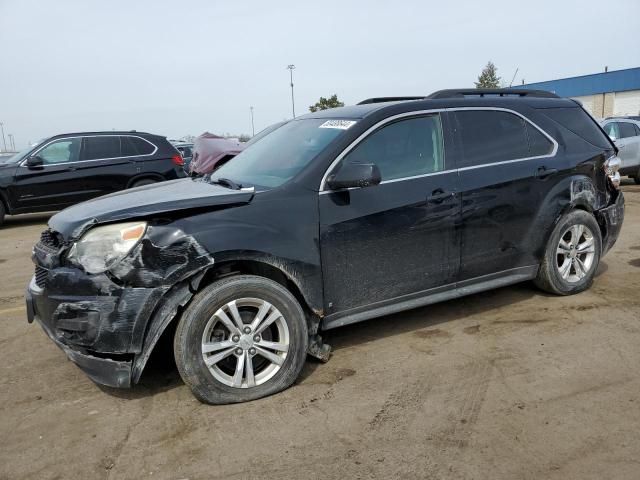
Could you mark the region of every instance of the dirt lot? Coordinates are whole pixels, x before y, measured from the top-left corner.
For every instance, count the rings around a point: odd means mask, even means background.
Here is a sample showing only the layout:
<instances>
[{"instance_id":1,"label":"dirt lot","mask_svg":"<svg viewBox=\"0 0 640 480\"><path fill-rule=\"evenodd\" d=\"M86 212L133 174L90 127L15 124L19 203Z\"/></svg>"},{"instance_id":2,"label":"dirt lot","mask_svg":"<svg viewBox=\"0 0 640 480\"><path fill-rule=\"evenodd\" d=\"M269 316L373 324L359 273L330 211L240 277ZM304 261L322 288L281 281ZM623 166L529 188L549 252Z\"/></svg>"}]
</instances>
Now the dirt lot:
<instances>
[{"instance_id":1,"label":"dirt lot","mask_svg":"<svg viewBox=\"0 0 640 480\"><path fill-rule=\"evenodd\" d=\"M125 392L97 388L35 325L27 325L21 293L32 273L30 250L48 218L44 215L9 219L0 237L0 479L107 478L113 479L312 478L599 479L640 478L640 347L640 188L626 181L627 216L620 241L603 262L592 290L569 299L546 296L527 283L336 330L329 337L335 353L327 365L308 361L300 382L282 394L248 404L216 407L200 405L182 383L169 356L155 358L141 385Z\"/></svg>"}]
</instances>

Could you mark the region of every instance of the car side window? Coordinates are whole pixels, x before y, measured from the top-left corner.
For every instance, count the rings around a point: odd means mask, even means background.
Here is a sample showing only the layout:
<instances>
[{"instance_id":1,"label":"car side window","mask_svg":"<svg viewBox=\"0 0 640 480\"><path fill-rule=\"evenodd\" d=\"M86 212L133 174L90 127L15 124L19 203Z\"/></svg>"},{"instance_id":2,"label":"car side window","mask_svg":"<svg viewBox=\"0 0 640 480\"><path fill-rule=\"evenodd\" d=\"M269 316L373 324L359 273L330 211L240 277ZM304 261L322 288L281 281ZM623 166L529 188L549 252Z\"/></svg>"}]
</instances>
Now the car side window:
<instances>
[{"instance_id":1,"label":"car side window","mask_svg":"<svg viewBox=\"0 0 640 480\"><path fill-rule=\"evenodd\" d=\"M639 125L633 124L635 132L636 137L637 136L640 136L640 127L637 126Z\"/></svg>"},{"instance_id":2,"label":"car side window","mask_svg":"<svg viewBox=\"0 0 640 480\"><path fill-rule=\"evenodd\" d=\"M633 124L628 122L618 122L620 133L620 138L627 138L635 136L636 134Z\"/></svg>"},{"instance_id":3,"label":"car side window","mask_svg":"<svg viewBox=\"0 0 640 480\"><path fill-rule=\"evenodd\" d=\"M83 149L82 160L91 160L116 158L121 156L120 141L119 136L96 136L94 137L85 137Z\"/></svg>"},{"instance_id":4,"label":"car side window","mask_svg":"<svg viewBox=\"0 0 640 480\"><path fill-rule=\"evenodd\" d=\"M603 128L605 132L611 139L615 140L619 138L620 138L620 134L617 122L611 122L606 124Z\"/></svg>"},{"instance_id":5,"label":"car side window","mask_svg":"<svg viewBox=\"0 0 640 480\"><path fill-rule=\"evenodd\" d=\"M526 130L529 143L529 156L533 157L538 156L546 155L550 154L553 150L554 145L541 131L528 122L525 122Z\"/></svg>"},{"instance_id":6,"label":"car side window","mask_svg":"<svg viewBox=\"0 0 640 480\"><path fill-rule=\"evenodd\" d=\"M444 170L444 152L442 128L439 114L401 120L385 126L374 132L367 137L345 156L342 162L351 163L369 163L376 164L380 170L383 181L421 175Z\"/></svg>"},{"instance_id":7,"label":"car side window","mask_svg":"<svg viewBox=\"0 0 640 480\"><path fill-rule=\"evenodd\" d=\"M143 139L138 137L130 136L132 137L128 137L135 147L139 155L146 155L151 154L155 150L155 146Z\"/></svg>"},{"instance_id":8,"label":"car side window","mask_svg":"<svg viewBox=\"0 0 640 480\"><path fill-rule=\"evenodd\" d=\"M67 139L61 139L49 144L36 154L42 159L44 165L52 165L64 163L75 162L79 160L79 155L81 143L81 138L71 138Z\"/></svg>"},{"instance_id":9,"label":"car side window","mask_svg":"<svg viewBox=\"0 0 640 480\"><path fill-rule=\"evenodd\" d=\"M123 157L128 156L134 156L138 155L137 151L135 146L131 140L131 137L125 136L120 136L121 148L121 154Z\"/></svg>"},{"instance_id":10,"label":"car side window","mask_svg":"<svg viewBox=\"0 0 640 480\"><path fill-rule=\"evenodd\" d=\"M498 162L526 158L532 156L529 151L525 120L518 116L507 112L499 111L492 111L470 110L456 112L457 123L464 154L459 166L463 167L483 165Z\"/></svg>"}]
</instances>

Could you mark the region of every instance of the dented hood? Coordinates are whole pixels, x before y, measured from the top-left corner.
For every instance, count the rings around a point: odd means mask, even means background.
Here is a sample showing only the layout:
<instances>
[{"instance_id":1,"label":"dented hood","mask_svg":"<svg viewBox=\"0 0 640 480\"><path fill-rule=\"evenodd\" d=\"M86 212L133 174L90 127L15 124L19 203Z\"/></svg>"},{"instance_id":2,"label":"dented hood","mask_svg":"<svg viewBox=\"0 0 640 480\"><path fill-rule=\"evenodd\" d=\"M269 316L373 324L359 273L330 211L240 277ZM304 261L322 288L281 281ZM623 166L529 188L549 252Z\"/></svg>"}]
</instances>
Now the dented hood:
<instances>
[{"instance_id":1,"label":"dented hood","mask_svg":"<svg viewBox=\"0 0 640 480\"><path fill-rule=\"evenodd\" d=\"M107 195L72 206L51 217L48 224L52 229L62 234L66 240L76 238L93 224L145 217L158 214L211 207L229 206L249 203L254 195L252 191L233 190L198 179L185 178L177 180L152 184Z\"/></svg>"}]
</instances>

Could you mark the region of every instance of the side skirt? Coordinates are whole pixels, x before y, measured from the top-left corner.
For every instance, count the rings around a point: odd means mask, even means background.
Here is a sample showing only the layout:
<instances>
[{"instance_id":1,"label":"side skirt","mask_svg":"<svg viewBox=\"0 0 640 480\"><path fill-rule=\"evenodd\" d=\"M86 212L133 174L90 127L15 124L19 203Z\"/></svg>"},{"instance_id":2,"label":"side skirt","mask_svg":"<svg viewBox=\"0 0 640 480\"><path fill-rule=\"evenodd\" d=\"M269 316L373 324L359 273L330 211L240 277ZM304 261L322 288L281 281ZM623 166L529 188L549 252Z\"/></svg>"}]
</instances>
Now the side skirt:
<instances>
[{"instance_id":1,"label":"side skirt","mask_svg":"<svg viewBox=\"0 0 640 480\"><path fill-rule=\"evenodd\" d=\"M477 293L533 279L538 274L539 265L521 267L467 280L391 299L333 314L324 317L321 329L326 330L391 314Z\"/></svg>"}]
</instances>

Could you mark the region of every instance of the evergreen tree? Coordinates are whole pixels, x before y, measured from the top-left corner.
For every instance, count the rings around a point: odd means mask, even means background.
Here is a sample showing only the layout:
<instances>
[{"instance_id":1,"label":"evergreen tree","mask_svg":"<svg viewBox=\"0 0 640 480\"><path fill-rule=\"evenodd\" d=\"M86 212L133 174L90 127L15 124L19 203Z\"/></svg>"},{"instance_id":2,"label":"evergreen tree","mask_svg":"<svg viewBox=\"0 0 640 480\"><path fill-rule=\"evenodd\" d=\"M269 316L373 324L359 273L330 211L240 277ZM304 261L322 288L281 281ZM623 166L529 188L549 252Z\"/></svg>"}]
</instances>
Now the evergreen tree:
<instances>
[{"instance_id":1,"label":"evergreen tree","mask_svg":"<svg viewBox=\"0 0 640 480\"><path fill-rule=\"evenodd\" d=\"M477 82L474 82L477 89L482 89L499 88L500 84L500 77L497 76L497 69L495 65L490 61L489 61L482 71L479 77Z\"/></svg>"}]
</instances>

